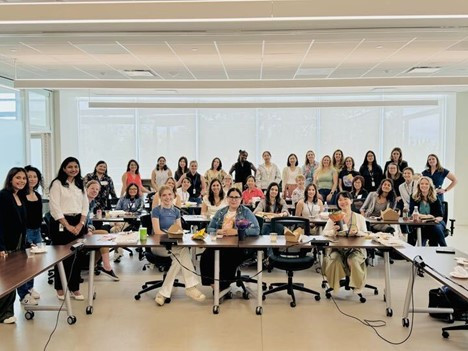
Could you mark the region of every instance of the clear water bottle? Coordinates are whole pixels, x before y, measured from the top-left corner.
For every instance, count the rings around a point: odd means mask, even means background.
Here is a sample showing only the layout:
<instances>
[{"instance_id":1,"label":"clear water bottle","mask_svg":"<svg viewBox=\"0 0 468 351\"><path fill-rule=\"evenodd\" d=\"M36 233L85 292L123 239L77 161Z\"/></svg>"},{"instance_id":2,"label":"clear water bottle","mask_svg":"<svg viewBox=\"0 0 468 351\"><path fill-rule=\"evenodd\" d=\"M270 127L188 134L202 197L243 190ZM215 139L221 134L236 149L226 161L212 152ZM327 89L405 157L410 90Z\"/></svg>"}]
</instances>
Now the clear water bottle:
<instances>
[{"instance_id":1,"label":"clear water bottle","mask_svg":"<svg viewBox=\"0 0 468 351\"><path fill-rule=\"evenodd\" d=\"M325 200L324 207L324 212L327 213L329 212L329 208L327 203Z\"/></svg>"},{"instance_id":2,"label":"clear water bottle","mask_svg":"<svg viewBox=\"0 0 468 351\"><path fill-rule=\"evenodd\" d=\"M419 221L419 217L420 219L419 215L420 215L419 213L418 206L415 206L413 212L412 217L413 221Z\"/></svg>"}]
</instances>

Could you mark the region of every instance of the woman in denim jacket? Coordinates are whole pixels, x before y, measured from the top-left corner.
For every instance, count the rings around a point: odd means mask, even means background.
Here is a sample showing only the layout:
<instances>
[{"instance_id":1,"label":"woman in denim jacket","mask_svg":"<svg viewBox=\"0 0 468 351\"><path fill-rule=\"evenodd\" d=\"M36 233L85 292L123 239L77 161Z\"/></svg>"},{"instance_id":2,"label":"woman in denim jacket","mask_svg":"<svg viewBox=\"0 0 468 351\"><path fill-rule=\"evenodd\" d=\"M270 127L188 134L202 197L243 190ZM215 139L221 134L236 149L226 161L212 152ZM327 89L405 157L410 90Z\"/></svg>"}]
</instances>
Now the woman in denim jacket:
<instances>
[{"instance_id":1,"label":"woman in denim jacket","mask_svg":"<svg viewBox=\"0 0 468 351\"><path fill-rule=\"evenodd\" d=\"M209 224L207 230L209 233L216 232L220 235L227 236L235 236L239 233L236 227L236 221L242 220L246 220L250 222L250 226L245 231L246 236L258 236L260 232L258 221L252 212L246 207L241 205L242 195L240 191L236 188L231 188L227 193L228 206L218 210ZM223 290L229 287L230 283L235 280L236 269L246 258L245 249L235 248L229 248L220 250L220 289ZM206 249L202 255L200 265L203 285L213 285L214 269L214 249Z\"/></svg>"}]
</instances>

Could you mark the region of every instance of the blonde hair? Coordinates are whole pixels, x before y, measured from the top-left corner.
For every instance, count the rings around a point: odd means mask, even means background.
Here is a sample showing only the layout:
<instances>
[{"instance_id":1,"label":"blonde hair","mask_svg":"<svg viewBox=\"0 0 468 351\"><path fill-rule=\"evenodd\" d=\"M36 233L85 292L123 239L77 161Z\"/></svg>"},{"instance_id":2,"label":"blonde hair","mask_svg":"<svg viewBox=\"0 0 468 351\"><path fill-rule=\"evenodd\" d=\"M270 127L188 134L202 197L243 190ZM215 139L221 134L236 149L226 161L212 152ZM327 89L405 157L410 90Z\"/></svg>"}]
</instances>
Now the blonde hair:
<instances>
[{"instance_id":1,"label":"blonde hair","mask_svg":"<svg viewBox=\"0 0 468 351\"><path fill-rule=\"evenodd\" d=\"M301 174L297 175L295 179L296 181L301 180L305 180L305 176Z\"/></svg>"},{"instance_id":2,"label":"blonde hair","mask_svg":"<svg viewBox=\"0 0 468 351\"><path fill-rule=\"evenodd\" d=\"M173 194L173 190L168 186L166 185L162 185L164 186L161 186L158 192L159 197L161 198L164 191L168 190L169 191Z\"/></svg>"},{"instance_id":3,"label":"blonde hair","mask_svg":"<svg viewBox=\"0 0 468 351\"><path fill-rule=\"evenodd\" d=\"M90 181L86 183L85 188L88 189L91 185L96 184L99 186L100 189L101 187L100 183L96 180L90 180Z\"/></svg>"},{"instance_id":4,"label":"blonde hair","mask_svg":"<svg viewBox=\"0 0 468 351\"><path fill-rule=\"evenodd\" d=\"M414 191L412 196L415 201L419 202L423 200L423 196L421 191L420 188L420 184L422 180L424 180L428 181L429 185L430 185L427 197L427 201L431 203L435 202L437 200L437 196L436 192L432 179L426 176L422 176L418 181L417 185Z\"/></svg>"},{"instance_id":5,"label":"blonde hair","mask_svg":"<svg viewBox=\"0 0 468 351\"><path fill-rule=\"evenodd\" d=\"M329 160L329 164L328 169L333 169L332 162L332 160L330 156L328 155L324 155L326 156L323 156L320 162L318 169L315 171L314 176L317 175L317 178L322 173L324 172L324 168L323 163L325 158L328 158Z\"/></svg>"}]
</instances>

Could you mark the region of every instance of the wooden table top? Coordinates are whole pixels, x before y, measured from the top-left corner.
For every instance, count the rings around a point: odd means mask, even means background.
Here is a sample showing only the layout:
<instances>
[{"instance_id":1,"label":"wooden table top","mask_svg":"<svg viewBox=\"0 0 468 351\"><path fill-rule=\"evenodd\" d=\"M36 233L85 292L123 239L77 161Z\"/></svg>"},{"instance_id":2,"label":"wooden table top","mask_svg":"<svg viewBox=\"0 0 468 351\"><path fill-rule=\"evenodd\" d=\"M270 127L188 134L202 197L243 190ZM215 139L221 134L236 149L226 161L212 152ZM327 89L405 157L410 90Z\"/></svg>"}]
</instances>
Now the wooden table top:
<instances>
[{"instance_id":1,"label":"wooden table top","mask_svg":"<svg viewBox=\"0 0 468 351\"><path fill-rule=\"evenodd\" d=\"M13 253L4 258L0 258L0 297L3 296L17 288L41 273L47 270L59 262L74 254L70 249L71 244L66 245L47 246L47 253L33 254L28 258L26 251L22 251Z\"/></svg>"},{"instance_id":2,"label":"wooden table top","mask_svg":"<svg viewBox=\"0 0 468 351\"><path fill-rule=\"evenodd\" d=\"M417 222L410 220L406 221L401 218L400 216L398 220L390 221L380 220L382 219L368 218L366 217L365 219L368 223L373 224L389 224L404 225L420 227L423 226L432 226L436 224L435 222Z\"/></svg>"}]
</instances>

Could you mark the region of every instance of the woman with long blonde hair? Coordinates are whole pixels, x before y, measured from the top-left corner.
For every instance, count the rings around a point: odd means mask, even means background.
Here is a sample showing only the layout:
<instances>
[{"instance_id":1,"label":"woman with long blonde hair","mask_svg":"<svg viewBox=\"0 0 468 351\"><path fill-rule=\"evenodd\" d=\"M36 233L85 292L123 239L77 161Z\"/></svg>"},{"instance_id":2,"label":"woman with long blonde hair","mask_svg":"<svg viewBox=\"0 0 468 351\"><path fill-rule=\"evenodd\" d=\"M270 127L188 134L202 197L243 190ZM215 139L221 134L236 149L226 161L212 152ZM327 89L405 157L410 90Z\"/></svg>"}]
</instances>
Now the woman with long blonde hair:
<instances>
[{"instance_id":1,"label":"woman with long blonde hair","mask_svg":"<svg viewBox=\"0 0 468 351\"><path fill-rule=\"evenodd\" d=\"M330 156L326 155L322 157L322 158L318 169L314 172L314 183L317 187L319 194L319 198L323 201L333 202L334 195L338 186L338 175L335 169L332 165L332 161Z\"/></svg>"}]
</instances>

